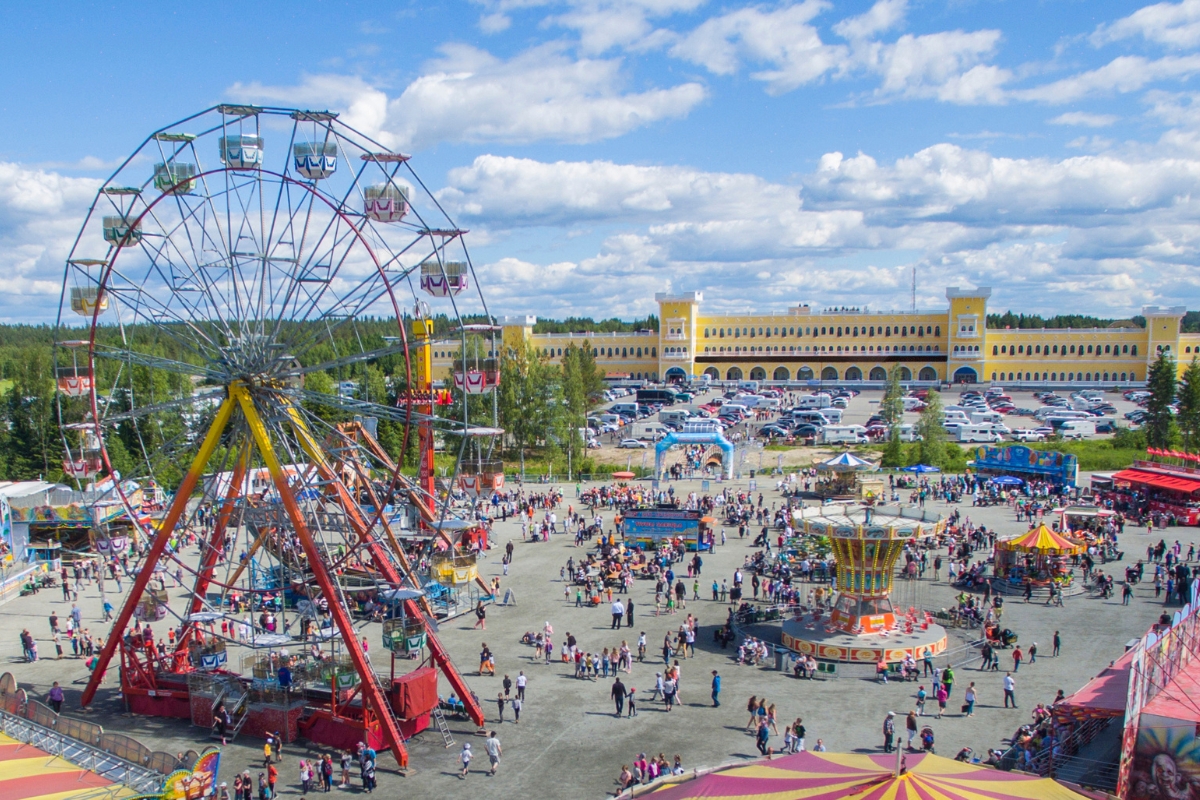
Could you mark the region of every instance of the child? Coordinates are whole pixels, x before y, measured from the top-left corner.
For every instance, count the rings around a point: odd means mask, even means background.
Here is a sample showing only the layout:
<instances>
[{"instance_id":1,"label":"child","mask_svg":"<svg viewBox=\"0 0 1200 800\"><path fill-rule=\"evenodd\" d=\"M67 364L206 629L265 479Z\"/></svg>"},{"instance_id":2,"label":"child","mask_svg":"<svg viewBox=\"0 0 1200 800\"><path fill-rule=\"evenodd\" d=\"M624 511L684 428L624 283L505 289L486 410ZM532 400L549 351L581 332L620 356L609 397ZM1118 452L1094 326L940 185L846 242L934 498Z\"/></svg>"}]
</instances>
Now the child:
<instances>
[{"instance_id":1,"label":"child","mask_svg":"<svg viewBox=\"0 0 1200 800\"><path fill-rule=\"evenodd\" d=\"M460 759L463 766L459 777L466 777L468 772L468 767L473 755L471 751L469 742L464 742L462 750L460 754Z\"/></svg>"}]
</instances>

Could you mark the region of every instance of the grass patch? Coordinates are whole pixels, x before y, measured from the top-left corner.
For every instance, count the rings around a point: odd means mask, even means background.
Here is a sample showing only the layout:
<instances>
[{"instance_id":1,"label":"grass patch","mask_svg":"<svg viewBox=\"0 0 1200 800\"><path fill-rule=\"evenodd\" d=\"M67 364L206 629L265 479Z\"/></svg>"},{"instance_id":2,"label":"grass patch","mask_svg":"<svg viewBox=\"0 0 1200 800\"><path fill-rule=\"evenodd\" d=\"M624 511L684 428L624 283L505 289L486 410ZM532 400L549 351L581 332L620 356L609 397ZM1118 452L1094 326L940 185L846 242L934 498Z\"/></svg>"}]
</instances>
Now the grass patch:
<instances>
[{"instance_id":1,"label":"grass patch","mask_svg":"<svg viewBox=\"0 0 1200 800\"><path fill-rule=\"evenodd\" d=\"M1032 449L1043 451L1057 451L1075 455L1078 459L1080 471L1115 471L1130 467L1135 459L1145 458L1145 448L1123 447L1111 440L1102 440L1051 441L1042 443L1031 443L1027 445Z\"/></svg>"}]
</instances>

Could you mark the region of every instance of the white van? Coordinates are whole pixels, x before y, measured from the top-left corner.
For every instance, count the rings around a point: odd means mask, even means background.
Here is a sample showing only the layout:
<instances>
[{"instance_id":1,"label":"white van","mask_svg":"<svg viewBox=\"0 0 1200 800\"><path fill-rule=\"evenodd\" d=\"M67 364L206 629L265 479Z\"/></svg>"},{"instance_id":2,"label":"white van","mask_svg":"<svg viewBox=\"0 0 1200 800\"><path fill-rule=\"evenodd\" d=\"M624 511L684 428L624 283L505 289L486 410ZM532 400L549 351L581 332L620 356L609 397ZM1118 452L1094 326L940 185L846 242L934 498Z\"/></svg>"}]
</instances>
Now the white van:
<instances>
[{"instance_id":1,"label":"white van","mask_svg":"<svg viewBox=\"0 0 1200 800\"><path fill-rule=\"evenodd\" d=\"M621 415L631 415L636 417L638 413L637 403L631 402L615 403L608 409L609 413Z\"/></svg>"},{"instance_id":2,"label":"white van","mask_svg":"<svg viewBox=\"0 0 1200 800\"><path fill-rule=\"evenodd\" d=\"M798 422L812 424L822 426L828 424L828 420L824 417L820 411L811 410L805 411L792 410L791 417Z\"/></svg>"},{"instance_id":3,"label":"white van","mask_svg":"<svg viewBox=\"0 0 1200 800\"><path fill-rule=\"evenodd\" d=\"M757 408L769 410L778 410L781 405L781 401L777 398L758 396Z\"/></svg>"},{"instance_id":4,"label":"white van","mask_svg":"<svg viewBox=\"0 0 1200 800\"><path fill-rule=\"evenodd\" d=\"M947 409L943 413L942 420L943 424L950 423L970 424L971 420L964 411Z\"/></svg>"},{"instance_id":5,"label":"white van","mask_svg":"<svg viewBox=\"0 0 1200 800\"><path fill-rule=\"evenodd\" d=\"M1058 432L1063 439L1082 439L1086 437L1096 435L1096 425L1094 420L1068 420L1063 423L1059 429Z\"/></svg>"},{"instance_id":6,"label":"white van","mask_svg":"<svg viewBox=\"0 0 1200 800\"><path fill-rule=\"evenodd\" d=\"M645 440L656 441L671 432L667 427L659 423L649 422L642 423L636 423L631 426L633 438Z\"/></svg>"},{"instance_id":7,"label":"white van","mask_svg":"<svg viewBox=\"0 0 1200 800\"><path fill-rule=\"evenodd\" d=\"M661 422L672 422L683 423L692 416L690 411L686 409L671 408L673 409L664 409L659 412L658 417Z\"/></svg>"},{"instance_id":8,"label":"white van","mask_svg":"<svg viewBox=\"0 0 1200 800\"><path fill-rule=\"evenodd\" d=\"M916 432L916 426L912 424L902 424L898 426L897 435L900 442L915 442L921 440L922 437Z\"/></svg>"},{"instance_id":9,"label":"white van","mask_svg":"<svg viewBox=\"0 0 1200 800\"><path fill-rule=\"evenodd\" d=\"M999 443L1004 438L993 430L991 424L976 425L968 424L960 425L957 432L957 441L961 443Z\"/></svg>"},{"instance_id":10,"label":"white van","mask_svg":"<svg viewBox=\"0 0 1200 800\"><path fill-rule=\"evenodd\" d=\"M738 390L744 392L759 392L760 384L758 381L748 380L738 382L737 387Z\"/></svg>"},{"instance_id":11,"label":"white van","mask_svg":"<svg viewBox=\"0 0 1200 800\"><path fill-rule=\"evenodd\" d=\"M842 444L846 443L857 444L866 444L870 442L863 426L855 425L828 425L821 430L820 438L823 444Z\"/></svg>"},{"instance_id":12,"label":"white van","mask_svg":"<svg viewBox=\"0 0 1200 800\"><path fill-rule=\"evenodd\" d=\"M622 426L624 423L623 418L616 414L606 413L600 415L599 419L602 424L610 424L618 426Z\"/></svg>"},{"instance_id":13,"label":"white van","mask_svg":"<svg viewBox=\"0 0 1200 800\"><path fill-rule=\"evenodd\" d=\"M925 403L920 398L907 396L902 398L904 411L914 411L924 407Z\"/></svg>"},{"instance_id":14,"label":"white van","mask_svg":"<svg viewBox=\"0 0 1200 800\"><path fill-rule=\"evenodd\" d=\"M842 409L829 407L831 408L822 408L819 412L829 425L840 425L843 417L843 413Z\"/></svg>"},{"instance_id":15,"label":"white van","mask_svg":"<svg viewBox=\"0 0 1200 800\"><path fill-rule=\"evenodd\" d=\"M761 404L759 402L766 399L754 394L737 394L730 402L746 407L748 409L756 408Z\"/></svg>"},{"instance_id":16,"label":"white van","mask_svg":"<svg viewBox=\"0 0 1200 800\"><path fill-rule=\"evenodd\" d=\"M989 424L1001 424L1003 420L1003 416L999 412L991 411L974 411L969 414L971 423L976 425Z\"/></svg>"},{"instance_id":17,"label":"white van","mask_svg":"<svg viewBox=\"0 0 1200 800\"><path fill-rule=\"evenodd\" d=\"M1036 410L1034 417L1040 420L1046 420L1052 417L1063 420L1078 419L1095 419L1092 415L1082 411L1066 409L1061 407L1053 406L1045 406Z\"/></svg>"},{"instance_id":18,"label":"white van","mask_svg":"<svg viewBox=\"0 0 1200 800\"><path fill-rule=\"evenodd\" d=\"M802 396L797 403L796 408L801 409L820 409L829 408L832 403L832 399L830 395L825 393L819 393L817 394Z\"/></svg>"}]
</instances>

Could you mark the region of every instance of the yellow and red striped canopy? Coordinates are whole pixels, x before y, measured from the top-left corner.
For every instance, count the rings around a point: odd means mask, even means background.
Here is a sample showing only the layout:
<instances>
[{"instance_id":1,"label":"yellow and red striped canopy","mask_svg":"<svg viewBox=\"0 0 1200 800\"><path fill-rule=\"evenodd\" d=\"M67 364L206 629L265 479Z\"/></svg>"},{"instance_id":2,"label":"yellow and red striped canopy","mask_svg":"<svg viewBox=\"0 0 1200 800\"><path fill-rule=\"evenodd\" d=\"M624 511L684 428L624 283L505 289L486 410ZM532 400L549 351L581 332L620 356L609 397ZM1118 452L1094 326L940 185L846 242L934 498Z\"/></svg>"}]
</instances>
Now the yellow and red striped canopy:
<instances>
[{"instance_id":1,"label":"yellow and red striped canopy","mask_svg":"<svg viewBox=\"0 0 1200 800\"><path fill-rule=\"evenodd\" d=\"M76 766L61 758L53 757L44 751L0 733L0 798L8 800L115 800L134 797L137 793L129 788L106 779L97 774Z\"/></svg>"},{"instance_id":2,"label":"yellow and red striped canopy","mask_svg":"<svg viewBox=\"0 0 1200 800\"><path fill-rule=\"evenodd\" d=\"M1013 538L997 541L996 549L1041 554L1071 555L1081 553L1086 549L1084 545L1051 530L1043 523L1036 528Z\"/></svg>"},{"instance_id":3,"label":"yellow and red striped canopy","mask_svg":"<svg viewBox=\"0 0 1200 800\"><path fill-rule=\"evenodd\" d=\"M719 771L671 785L651 793L654 800L683 800L715 798L730 800L1009 800L1087 800L1084 796L1070 790L1051 779L1000 771L928 754L909 754L904 756L904 772L899 776L894 775L895 755L865 755L805 752Z\"/></svg>"}]
</instances>

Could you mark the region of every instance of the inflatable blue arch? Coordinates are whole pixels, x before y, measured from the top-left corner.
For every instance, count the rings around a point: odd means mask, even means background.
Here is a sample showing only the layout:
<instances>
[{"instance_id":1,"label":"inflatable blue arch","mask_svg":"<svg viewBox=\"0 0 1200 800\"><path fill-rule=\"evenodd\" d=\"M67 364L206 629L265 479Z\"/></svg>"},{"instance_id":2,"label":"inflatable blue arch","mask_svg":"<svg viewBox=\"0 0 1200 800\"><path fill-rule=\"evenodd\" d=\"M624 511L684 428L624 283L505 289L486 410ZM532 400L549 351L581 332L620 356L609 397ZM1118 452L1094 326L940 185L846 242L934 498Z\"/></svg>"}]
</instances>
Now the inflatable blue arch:
<instances>
[{"instance_id":1,"label":"inflatable blue arch","mask_svg":"<svg viewBox=\"0 0 1200 800\"><path fill-rule=\"evenodd\" d=\"M667 451L673 447L699 444L706 445L714 445L720 448L723 454L722 465L725 479L730 481L733 477L734 445L714 426L704 426L704 429L694 430L693 427L700 428L702 424L696 425L687 425L683 432L670 432L656 444L655 463L655 477L661 479L663 475L663 459Z\"/></svg>"}]
</instances>

